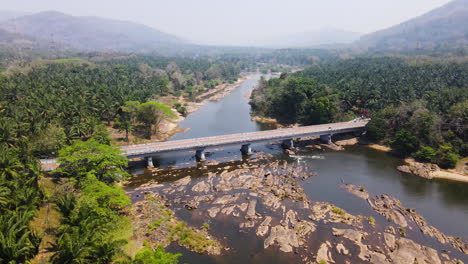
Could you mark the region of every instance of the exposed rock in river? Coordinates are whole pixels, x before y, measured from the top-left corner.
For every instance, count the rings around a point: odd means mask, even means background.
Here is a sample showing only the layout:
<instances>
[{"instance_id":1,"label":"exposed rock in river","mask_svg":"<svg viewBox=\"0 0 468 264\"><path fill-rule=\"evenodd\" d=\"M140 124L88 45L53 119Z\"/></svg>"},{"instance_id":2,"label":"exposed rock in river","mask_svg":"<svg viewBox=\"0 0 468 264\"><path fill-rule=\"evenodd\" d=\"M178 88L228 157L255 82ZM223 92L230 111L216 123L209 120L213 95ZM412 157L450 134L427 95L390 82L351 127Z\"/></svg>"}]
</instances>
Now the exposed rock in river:
<instances>
[{"instance_id":1,"label":"exposed rock in river","mask_svg":"<svg viewBox=\"0 0 468 264\"><path fill-rule=\"evenodd\" d=\"M225 167L218 173L209 173L207 177L197 178L185 177L169 184L151 186L153 191L164 197L164 202L175 211L183 210L184 214L197 221L209 220L211 225L221 224L222 228L230 227L236 229L250 239L259 239L265 248L275 248L286 253L293 252L302 263L314 263L322 260L328 263L416 263L456 263L456 259L448 252L440 252L419 242L415 242L413 236L419 230L430 239L434 239L466 254L468 249L466 244L452 237L446 235L426 223L424 219L412 210L402 207L399 201L386 195L371 197L363 187L351 185L342 186L351 193L367 201L372 209L390 221L371 222L369 217L351 214L331 203L310 201L298 181L314 176L305 168L297 165L293 166L275 161L244 166L238 169ZM151 216L152 221L146 221L143 228L151 222L161 218L162 212L154 211L151 215L141 212L142 204L137 203L133 213L139 221ZM208 252L213 253L220 248L220 243L214 243ZM234 245L224 245L232 248ZM215 237L216 233L209 236Z\"/></svg>"}]
</instances>

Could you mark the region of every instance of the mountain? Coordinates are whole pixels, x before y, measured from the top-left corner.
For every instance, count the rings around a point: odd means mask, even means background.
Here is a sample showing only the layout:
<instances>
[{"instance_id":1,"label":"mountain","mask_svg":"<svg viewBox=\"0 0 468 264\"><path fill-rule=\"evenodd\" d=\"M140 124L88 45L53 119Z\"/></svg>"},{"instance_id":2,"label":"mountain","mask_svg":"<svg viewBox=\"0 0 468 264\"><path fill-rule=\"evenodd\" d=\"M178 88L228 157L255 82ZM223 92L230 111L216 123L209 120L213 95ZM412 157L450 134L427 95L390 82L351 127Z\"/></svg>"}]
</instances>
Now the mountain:
<instances>
[{"instance_id":1,"label":"mountain","mask_svg":"<svg viewBox=\"0 0 468 264\"><path fill-rule=\"evenodd\" d=\"M328 45L344 44L348 44L358 40L361 35L360 33L346 31L342 30L334 29L324 29L319 31L312 31L300 33L293 34L286 36L277 37L269 39L269 41L263 45L278 48L297 48L314 47Z\"/></svg>"},{"instance_id":2,"label":"mountain","mask_svg":"<svg viewBox=\"0 0 468 264\"><path fill-rule=\"evenodd\" d=\"M164 52L177 49L181 49L189 43L174 36L162 32L147 26L131 22L100 18L98 17L85 17L73 16L53 11L48 11L14 18L6 21L0 22L0 29L48 42L70 47L82 51L123 51L127 52L142 51L160 51Z\"/></svg>"},{"instance_id":3,"label":"mountain","mask_svg":"<svg viewBox=\"0 0 468 264\"><path fill-rule=\"evenodd\" d=\"M356 44L361 47L365 47L372 51L392 51L415 50L451 49L456 48L464 48L468 47L468 0L456 0L421 16L395 26L373 33L363 36Z\"/></svg>"}]
</instances>

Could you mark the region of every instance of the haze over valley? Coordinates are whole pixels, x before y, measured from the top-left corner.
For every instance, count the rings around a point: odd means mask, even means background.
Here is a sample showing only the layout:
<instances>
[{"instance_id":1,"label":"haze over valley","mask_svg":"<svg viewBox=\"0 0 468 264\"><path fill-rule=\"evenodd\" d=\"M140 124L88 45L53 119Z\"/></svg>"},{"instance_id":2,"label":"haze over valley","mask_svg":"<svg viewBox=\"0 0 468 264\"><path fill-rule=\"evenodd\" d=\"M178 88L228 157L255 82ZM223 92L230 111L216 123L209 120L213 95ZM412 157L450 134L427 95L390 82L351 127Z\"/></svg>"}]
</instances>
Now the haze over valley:
<instances>
[{"instance_id":1,"label":"haze over valley","mask_svg":"<svg viewBox=\"0 0 468 264\"><path fill-rule=\"evenodd\" d=\"M374 263L393 264L421 263L450 264L468 263L468 0L317 1L313 0L199 1L49 0L0 0L0 109L0 264L32 263L129 264L284 264Z\"/></svg>"}]
</instances>

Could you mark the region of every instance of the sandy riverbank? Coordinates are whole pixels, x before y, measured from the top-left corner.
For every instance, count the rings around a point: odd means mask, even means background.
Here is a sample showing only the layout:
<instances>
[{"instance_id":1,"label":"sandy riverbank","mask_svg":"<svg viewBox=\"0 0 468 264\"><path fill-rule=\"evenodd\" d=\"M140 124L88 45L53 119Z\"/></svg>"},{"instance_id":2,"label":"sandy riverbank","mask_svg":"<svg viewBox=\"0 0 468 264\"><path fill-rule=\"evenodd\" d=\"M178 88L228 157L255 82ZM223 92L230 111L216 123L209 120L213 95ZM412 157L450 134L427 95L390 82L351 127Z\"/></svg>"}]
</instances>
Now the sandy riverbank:
<instances>
[{"instance_id":1,"label":"sandy riverbank","mask_svg":"<svg viewBox=\"0 0 468 264\"><path fill-rule=\"evenodd\" d=\"M399 166L398 169L403 172L410 173L424 178L431 179L443 179L455 181L468 183L468 175L459 172L455 170L445 170L440 168L435 164L418 162L411 158L404 159L405 165Z\"/></svg>"},{"instance_id":2,"label":"sandy riverbank","mask_svg":"<svg viewBox=\"0 0 468 264\"><path fill-rule=\"evenodd\" d=\"M175 119L163 120L159 126L157 134L148 139L137 137L130 133L128 142L122 141L125 137L125 132L121 132L111 126L108 128L111 137L114 141L115 145L122 146L132 144L141 144L151 142L159 142L166 141L178 133L184 132L189 129L181 129L179 126L179 122L183 121L185 117L173 109L174 113L177 117ZM241 86L243 82L253 77L252 75L240 76L237 81L231 84L224 83L219 85L215 88L201 94L196 97L195 102L191 101L187 101L183 98L177 98L173 97L169 98L163 98L163 101L176 101L186 106L187 111L187 115L200 109L205 104L210 101L217 101L223 98Z\"/></svg>"},{"instance_id":3,"label":"sandy riverbank","mask_svg":"<svg viewBox=\"0 0 468 264\"><path fill-rule=\"evenodd\" d=\"M464 158L459 161L455 169L449 170L445 170L440 168L434 164L417 162L412 159L405 159L406 164L397 168L401 171L413 174L428 179L442 179L468 183L468 175L467 170L468 158ZM251 120L261 123L272 125L278 128L282 128L286 126L280 124L276 119L257 116L253 116ZM348 138L340 138L340 137L334 140L334 144L340 147L360 144L356 137ZM390 147L378 144L364 144L365 147L389 153L393 150ZM315 143L318 147L327 145ZM310 149L315 147L309 146Z\"/></svg>"},{"instance_id":4,"label":"sandy riverbank","mask_svg":"<svg viewBox=\"0 0 468 264\"><path fill-rule=\"evenodd\" d=\"M468 175L466 172L466 163L468 163L468 158L461 159L457 164L455 169L446 170L442 169L435 164L418 162L411 158L406 158L408 159L404 159L405 165L397 167L400 171L413 174L417 176L429 179L442 179L455 181L468 183ZM370 144L365 146L379 151L390 152L393 150L389 147L377 144Z\"/></svg>"}]
</instances>

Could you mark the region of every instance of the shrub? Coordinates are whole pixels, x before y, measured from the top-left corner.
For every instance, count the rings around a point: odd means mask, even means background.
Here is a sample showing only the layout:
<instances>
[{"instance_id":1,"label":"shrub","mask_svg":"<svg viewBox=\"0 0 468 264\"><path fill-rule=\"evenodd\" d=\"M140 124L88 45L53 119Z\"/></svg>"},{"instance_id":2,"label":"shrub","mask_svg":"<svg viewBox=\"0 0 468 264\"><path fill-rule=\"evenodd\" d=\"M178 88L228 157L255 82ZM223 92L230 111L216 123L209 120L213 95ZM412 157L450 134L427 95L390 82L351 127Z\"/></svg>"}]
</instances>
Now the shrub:
<instances>
[{"instance_id":1,"label":"shrub","mask_svg":"<svg viewBox=\"0 0 468 264\"><path fill-rule=\"evenodd\" d=\"M178 262L178 258L182 255L180 254L174 254L167 252L160 246L159 246L154 250L148 247L146 247L140 250L136 255L133 261L132 260L132 264L177 264Z\"/></svg>"},{"instance_id":2,"label":"shrub","mask_svg":"<svg viewBox=\"0 0 468 264\"><path fill-rule=\"evenodd\" d=\"M335 207L332 209L332 212L336 214L343 215L345 214L345 211L342 209Z\"/></svg>"},{"instance_id":3,"label":"shrub","mask_svg":"<svg viewBox=\"0 0 468 264\"><path fill-rule=\"evenodd\" d=\"M454 168L459 159L459 156L453 152L452 151L452 147L444 145L441 145L438 151L437 152L437 164L443 168Z\"/></svg>"},{"instance_id":4,"label":"shrub","mask_svg":"<svg viewBox=\"0 0 468 264\"><path fill-rule=\"evenodd\" d=\"M417 138L408 131L404 129L402 129L396 133L396 137L394 142L393 143L392 147L397 151L397 153L403 156L406 156L414 152L418 149L418 142Z\"/></svg>"},{"instance_id":5,"label":"shrub","mask_svg":"<svg viewBox=\"0 0 468 264\"><path fill-rule=\"evenodd\" d=\"M427 146L423 146L420 150L415 153L415 157L420 160L422 161L429 162L435 162L437 153L438 152L431 147Z\"/></svg>"}]
</instances>

